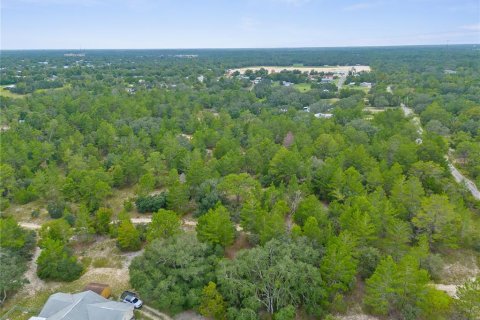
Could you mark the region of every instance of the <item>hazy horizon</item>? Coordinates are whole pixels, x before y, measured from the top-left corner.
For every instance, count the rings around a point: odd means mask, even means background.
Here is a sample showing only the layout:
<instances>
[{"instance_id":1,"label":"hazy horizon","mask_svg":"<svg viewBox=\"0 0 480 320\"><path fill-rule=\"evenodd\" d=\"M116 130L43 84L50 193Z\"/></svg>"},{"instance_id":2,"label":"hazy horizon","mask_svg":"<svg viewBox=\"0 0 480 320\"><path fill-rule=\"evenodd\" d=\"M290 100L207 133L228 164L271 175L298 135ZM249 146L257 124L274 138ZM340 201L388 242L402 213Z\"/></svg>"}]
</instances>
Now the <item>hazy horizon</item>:
<instances>
[{"instance_id":1,"label":"hazy horizon","mask_svg":"<svg viewBox=\"0 0 480 320\"><path fill-rule=\"evenodd\" d=\"M415 44L411 45L409 44L401 45L403 44L393 45L375 45L353 46L326 46L296 47L214 47L196 48L192 47L178 48L36 48L18 49L14 48L10 49L4 49L0 48L0 51L70 51L74 52L93 51L140 51L144 50L149 51L167 51L210 50L269 50L312 49L337 49L360 48L389 48L412 47L442 47L473 46L480 45L480 43L469 43L447 44L438 43L440 44Z\"/></svg>"},{"instance_id":2,"label":"hazy horizon","mask_svg":"<svg viewBox=\"0 0 480 320\"><path fill-rule=\"evenodd\" d=\"M256 0L234 1L210 0L205 1L141 0L4 0L1 4L1 50L56 50L120 49L226 49L368 47L430 45L480 44L480 3L476 0L368 0L360 1L346 0L333 3L322 0Z\"/></svg>"}]
</instances>

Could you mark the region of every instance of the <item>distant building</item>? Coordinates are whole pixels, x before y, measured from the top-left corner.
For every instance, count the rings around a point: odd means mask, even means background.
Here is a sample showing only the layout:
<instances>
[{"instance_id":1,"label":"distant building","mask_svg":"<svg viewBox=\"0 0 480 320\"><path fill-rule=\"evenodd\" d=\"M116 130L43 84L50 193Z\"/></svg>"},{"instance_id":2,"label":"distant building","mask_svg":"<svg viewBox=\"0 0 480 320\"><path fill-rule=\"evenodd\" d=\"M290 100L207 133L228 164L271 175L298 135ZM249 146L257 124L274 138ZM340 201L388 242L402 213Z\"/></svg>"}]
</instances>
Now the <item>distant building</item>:
<instances>
[{"instance_id":1,"label":"distant building","mask_svg":"<svg viewBox=\"0 0 480 320\"><path fill-rule=\"evenodd\" d=\"M321 82L324 83L329 83L333 81L334 80L334 76L332 75L325 75L321 78Z\"/></svg>"},{"instance_id":2,"label":"distant building","mask_svg":"<svg viewBox=\"0 0 480 320\"><path fill-rule=\"evenodd\" d=\"M66 53L65 52L64 57L85 57L85 53Z\"/></svg>"},{"instance_id":3,"label":"distant building","mask_svg":"<svg viewBox=\"0 0 480 320\"><path fill-rule=\"evenodd\" d=\"M293 85L294 85L294 83L286 81L282 81L282 85L288 87L289 87Z\"/></svg>"},{"instance_id":4,"label":"distant building","mask_svg":"<svg viewBox=\"0 0 480 320\"><path fill-rule=\"evenodd\" d=\"M368 82L361 82L360 85L362 87L370 88L372 87L372 83Z\"/></svg>"},{"instance_id":5,"label":"distant building","mask_svg":"<svg viewBox=\"0 0 480 320\"><path fill-rule=\"evenodd\" d=\"M333 114L329 113L317 113L313 115L317 118L321 118L328 119L333 117Z\"/></svg>"},{"instance_id":6,"label":"distant building","mask_svg":"<svg viewBox=\"0 0 480 320\"><path fill-rule=\"evenodd\" d=\"M197 77L197 80L202 83L203 83L204 79L204 77L205 76L201 75Z\"/></svg>"},{"instance_id":7,"label":"distant building","mask_svg":"<svg viewBox=\"0 0 480 320\"><path fill-rule=\"evenodd\" d=\"M445 72L443 73L448 74L455 74L458 72L454 70L447 69L443 71Z\"/></svg>"},{"instance_id":8,"label":"distant building","mask_svg":"<svg viewBox=\"0 0 480 320\"><path fill-rule=\"evenodd\" d=\"M130 304L108 300L92 291L85 291L83 292L74 294L62 293L56 293L50 296L46 303L37 317L31 317L30 320L130 320L134 319L134 306Z\"/></svg>"},{"instance_id":9,"label":"distant building","mask_svg":"<svg viewBox=\"0 0 480 320\"><path fill-rule=\"evenodd\" d=\"M307 106L303 108L303 111L308 112L310 112L310 108L311 107Z\"/></svg>"}]
</instances>

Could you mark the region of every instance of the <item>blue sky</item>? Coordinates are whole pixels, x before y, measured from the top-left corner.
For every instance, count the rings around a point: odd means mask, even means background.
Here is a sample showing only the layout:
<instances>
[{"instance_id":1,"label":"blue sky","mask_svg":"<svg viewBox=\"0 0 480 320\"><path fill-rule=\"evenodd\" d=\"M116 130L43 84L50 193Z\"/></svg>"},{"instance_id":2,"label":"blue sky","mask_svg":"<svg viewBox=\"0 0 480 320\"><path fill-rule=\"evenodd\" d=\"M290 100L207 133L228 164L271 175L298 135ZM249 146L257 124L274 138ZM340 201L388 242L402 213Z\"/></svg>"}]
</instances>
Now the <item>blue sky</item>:
<instances>
[{"instance_id":1,"label":"blue sky","mask_svg":"<svg viewBox=\"0 0 480 320\"><path fill-rule=\"evenodd\" d=\"M223 48L369 46L435 44L480 43L480 0L259 0L1 0L1 49L50 49L143 48Z\"/></svg>"}]
</instances>

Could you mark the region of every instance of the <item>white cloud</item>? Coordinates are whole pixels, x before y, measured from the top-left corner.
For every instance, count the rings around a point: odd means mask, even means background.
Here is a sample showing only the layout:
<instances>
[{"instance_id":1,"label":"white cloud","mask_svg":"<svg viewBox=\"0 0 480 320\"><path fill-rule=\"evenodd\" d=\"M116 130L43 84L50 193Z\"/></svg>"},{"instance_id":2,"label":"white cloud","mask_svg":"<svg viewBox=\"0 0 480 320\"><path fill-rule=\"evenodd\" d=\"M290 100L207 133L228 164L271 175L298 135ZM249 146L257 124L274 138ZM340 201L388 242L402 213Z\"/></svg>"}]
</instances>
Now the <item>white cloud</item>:
<instances>
[{"instance_id":1,"label":"white cloud","mask_svg":"<svg viewBox=\"0 0 480 320\"><path fill-rule=\"evenodd\" d=\"M259 23L259 22L254 19L250 17L242 17L240 23L240 28L245 31L253 31L257 29L258 29Z\"/></svg>"},{"instance_id":2,"label":"white cloud","mask_svg":"<svg viewBox=\"0 0 480 320\"><path fill-rule=\"evenodd\" d=\"M343 8L343 10L348 11L354 11L367 9L371 8L376 7L382 4L382 2L378 1L372 1L370 2L362 2L349 5Z\"/></svg>"},{"instance_id":3,"label":"white cloud","mask_svg":"<svg viewBox=\"0 0 480 320\"><path fill-rule=\"evenodd\" d=\"M479 31L480 33L480 23L478 23L476 24L464 25L460 27L461 29L466 30L475 31Z\"/></svg>"},{"instance_id":4,"label":"white cloud","mask_svg":"<svg viewBox=\"0 0 480 320\"><path fill-rule=\"evenodd\" d=\"M311 1L312 0L270 0L270 1L278 3L282 3L290 5L299 6L307 3Z\"/></svg>"}]
</instances>

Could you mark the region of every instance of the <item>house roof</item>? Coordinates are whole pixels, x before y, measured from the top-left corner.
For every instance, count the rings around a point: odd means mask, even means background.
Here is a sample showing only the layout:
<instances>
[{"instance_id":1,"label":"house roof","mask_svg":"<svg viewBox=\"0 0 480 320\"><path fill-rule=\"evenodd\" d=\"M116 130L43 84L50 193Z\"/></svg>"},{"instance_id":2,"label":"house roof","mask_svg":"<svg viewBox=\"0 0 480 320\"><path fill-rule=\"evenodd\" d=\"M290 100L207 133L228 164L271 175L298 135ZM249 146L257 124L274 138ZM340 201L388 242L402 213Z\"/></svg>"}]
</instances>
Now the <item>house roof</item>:
<instances>
[{"instance_id":1,"label":"house roof","mask_svg":"<svg viewBox=\"0 0 480 320\"><path fill-rule=\"evenodd\" d=\"M90 290L98 294L102 294L101 293L104 289L110 287L106 284L105 284L90 282L92 283L87 284L84 289L85 291Z\"/></svg>"},{"instance_id":2,"label":"house roof","mask_svg":"<svg viewBox=\"0 0 480 320\"><path fill-rule=\"evenodd\" d=\"M48 320L130 320L133 316L133 305L108 300L97 294L92 291L86 291L76 294L58 293L52 294L38 316Z\"/></svg>"}]
</instances>

